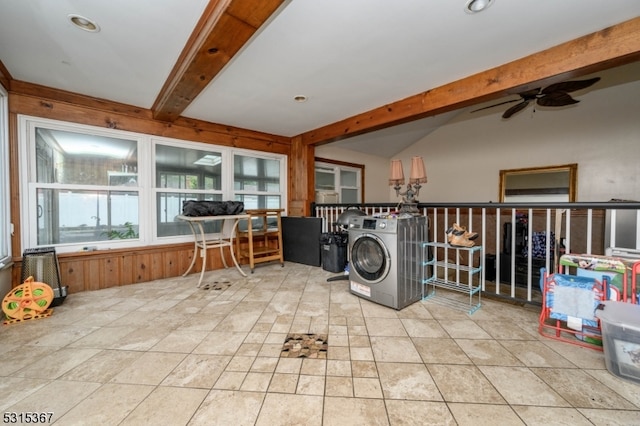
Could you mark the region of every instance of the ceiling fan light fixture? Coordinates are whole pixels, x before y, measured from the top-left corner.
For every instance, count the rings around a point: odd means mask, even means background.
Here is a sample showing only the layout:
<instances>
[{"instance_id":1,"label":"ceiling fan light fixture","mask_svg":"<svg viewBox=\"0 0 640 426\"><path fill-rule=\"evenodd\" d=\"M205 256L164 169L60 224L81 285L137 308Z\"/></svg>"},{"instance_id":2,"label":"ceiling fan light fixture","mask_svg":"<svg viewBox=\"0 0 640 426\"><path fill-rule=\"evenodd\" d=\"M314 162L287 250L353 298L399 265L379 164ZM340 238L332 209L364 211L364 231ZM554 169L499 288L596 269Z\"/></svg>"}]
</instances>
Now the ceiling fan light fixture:
<instances>
[{"instance_id":1,"label":"ceiling fan light fixture","mask_svg":"<svg viewBox=\"0 0 640 426\"><path fill-rule=\"evenodd\" d=\"M485 10L491 6L494 2L494 0L467 0L465 7L465 12L472 14L478 13Z\"/></svg>"},{"instance_id":2,"label":"ceiling fan light fixture","mask_svg":"<svg viewBox=\"0 0 640 426\"><path fill-rule=\"evenodd\" d=\"M99 32L100 28L98 24L94 21L90 19L80 15L74 14L69 14L67 17L72 24L76 27L85 31L92 32Z\"/></svg>"}]
</instances>

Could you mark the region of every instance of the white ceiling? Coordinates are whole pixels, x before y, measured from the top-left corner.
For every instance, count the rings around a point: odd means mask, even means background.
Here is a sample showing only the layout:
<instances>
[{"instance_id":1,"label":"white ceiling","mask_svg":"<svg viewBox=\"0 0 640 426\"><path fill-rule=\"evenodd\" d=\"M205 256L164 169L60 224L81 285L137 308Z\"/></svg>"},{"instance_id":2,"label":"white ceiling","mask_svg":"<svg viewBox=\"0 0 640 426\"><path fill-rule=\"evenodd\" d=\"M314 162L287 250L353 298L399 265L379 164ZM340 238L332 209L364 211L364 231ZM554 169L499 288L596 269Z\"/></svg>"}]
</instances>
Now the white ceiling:
<instances>
[{"instance_id":1,"label":"white ceiling","mask_svg":"<svg viewBox=\"0 0 640 426\"><path fill-rule=\"evenodd\" d=\"M294 136L494 67L633 18L640 16L640 0L498 0L487 10L478 14L464 13L465 0L288 0L181 115L191 118L284 136ZM151 108L209 0L0 0L0 59L14 79L145 108ZM456 114L450 113L366 135L343 141L342 145L365 146L368 153L390 156L419 139ZM101 32L91 33L73 27L66 17L70 14L78 14L96 20ZM308 96L306 103L296 103L293 99L297 95ZM371 145L382 147L372 153Z\"/></svg>"}]
</instances>

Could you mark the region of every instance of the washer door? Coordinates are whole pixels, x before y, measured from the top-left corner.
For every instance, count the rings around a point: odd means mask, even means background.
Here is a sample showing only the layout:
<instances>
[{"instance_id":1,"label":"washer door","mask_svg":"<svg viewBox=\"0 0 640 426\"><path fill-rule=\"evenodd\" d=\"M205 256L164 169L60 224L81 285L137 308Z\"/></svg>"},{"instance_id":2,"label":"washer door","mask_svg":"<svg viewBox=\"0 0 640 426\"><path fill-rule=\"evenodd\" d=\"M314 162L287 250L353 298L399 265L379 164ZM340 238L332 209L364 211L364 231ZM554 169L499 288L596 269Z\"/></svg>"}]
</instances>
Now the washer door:
<instances>
[{"instance_id":1,"label":"washer door","mask_svg":"<svg viewBox=\"0 0 640 426\"><path fill-rule=\"evenodd\" d=\"M373 283L377 283L383 280L388 274L390 267L390 257L389 252L383 241L377 236L373 234L366 233L356 236L351 248L350 259L350 270L354 272L364 280Z\"/></svg>"}]
</instances>

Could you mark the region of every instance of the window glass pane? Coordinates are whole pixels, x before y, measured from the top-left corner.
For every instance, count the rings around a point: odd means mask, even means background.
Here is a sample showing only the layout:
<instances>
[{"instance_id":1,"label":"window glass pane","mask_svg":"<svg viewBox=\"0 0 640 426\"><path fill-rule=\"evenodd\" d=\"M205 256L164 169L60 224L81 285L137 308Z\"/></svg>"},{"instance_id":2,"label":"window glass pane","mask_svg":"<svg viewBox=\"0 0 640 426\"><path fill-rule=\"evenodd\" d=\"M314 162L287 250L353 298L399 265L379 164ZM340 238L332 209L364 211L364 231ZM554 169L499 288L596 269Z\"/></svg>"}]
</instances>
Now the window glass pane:
<instances>
[{"instance_id":1,"label":"window glass pane","mask_svg":"<svg viewBox=\"0 0 640 426\"><path fill-rule=\"evenodd\" d=\"M360 202L358 198L358 190L356 189L344 189L344 187L341 191L341 202L344 203L358 203Z\"/></svg>"},{"instance_id":2,"label":"window glass pane","mask_svg":"<svg viewBox=\"0 0 640 426\"><path fill-rule=\"evenodd\" d=\"M163 237L181 235L191 235L191 230L185 222L175 220L176 216L182 213L183 202L187 200L195 200L222 201L222 194L201 194L179 193L159 192L157 195L158 219L158 236ZM203 225L206 233L219 232L220 226L220 221L204 222Z\"/></svg>"},{"instance_id":3,"label":"window glass pane","mask_svg":"<svg viewBox=\"0 0 640 426\"><path fill-rule=\"evenodd\" d=\"M234 189L241 191L280 192L280 160L258 158L240 155L234 155Z\"/></svg>"},{"instance_id":4,"label":"window glass pane","mask_svg":"<svg viewBox=\"0 0 640 426\"><path fill-rule=\"evenodd\" d=\"M116 184L129 183L133 178L133 186L137 185L135 175L137 171L137 141L41 128L36 128L36 167L37 183L51 183L93 185L109 185L110 172L131 173Z\"/></svg>"},{"instance_id":5,"label":"window glass pane","mask_svg":"<svg viewBox=\"0 0 640 426\"><path fill-rule=\"evenodd\" d=\"M340 170L340 180L341 186L345 186L356 187L358 186L357 173L352 171L344 170Z\"/></svg>"},{"instance_id":6,"label":"window glass pane","mask_svg":"<svg viewBox=\"0 0 640 426\"><path fill-rule=\"evenodd\" d=\"M38 245L80 243L121 239L135 239L139 238L138 223L138 193L121 191L93 191L45 189L39 188L37 192L38 235L37 240Z\"/></svg>"},{"instance_id":7,"label":"window glass pane","mask_svg":"<svg viewBox=\"0 0 640 426\"><path fill-rule=\"evenodd\" d=\"M196 190L221 190L222 186L221 173L222 155L218 152L200 150L157 144L155 152L156 158L156 185L160 188L166 188Z\"/></svg>"},{"instance_id":8,"label":"window glass pane","mask_svg":"<svg viewBox=\"0 0 640 426\"><path fill-rule=\"evenodd\" d=\"M281 197L278 195L258 195L236 194L236 201L243 201L245 210L254 209L276 209L281 208Z\"/></svg>"},{"instance_id":9,"label":"window glass pane","mask_svg":"<svg viewBox=\"0 0 640 426\"><path fill-rule=\"evenodd\" d=\"M320 190L335 190L335 178L334 171L331 169L320 168L316 168L315 173L315 189Z\"/></svg>"}]
</instances>

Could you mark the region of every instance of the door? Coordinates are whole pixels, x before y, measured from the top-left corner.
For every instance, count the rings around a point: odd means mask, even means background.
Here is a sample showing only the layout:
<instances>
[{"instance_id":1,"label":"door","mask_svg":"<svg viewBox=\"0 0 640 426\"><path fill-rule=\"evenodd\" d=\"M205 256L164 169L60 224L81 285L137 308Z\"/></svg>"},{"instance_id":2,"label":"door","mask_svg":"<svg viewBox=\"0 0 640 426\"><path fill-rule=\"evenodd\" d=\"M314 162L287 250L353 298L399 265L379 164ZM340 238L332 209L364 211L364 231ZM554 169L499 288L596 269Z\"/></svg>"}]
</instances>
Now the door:
<instances>
[{"instance_id":1,"label":"door","mask_svg":"<svg viewBox=\"0 0 640 426\"><path fill-rule=\"evenodd\" d=\"M356 236L352 244L350 256L350 271L354 272L365 281L369 283L377 283L385 279L389 272L390 266L390 255L388 249L382 240L378 236L369 233L365 233Z\"/></svg>"}]
</instances>

